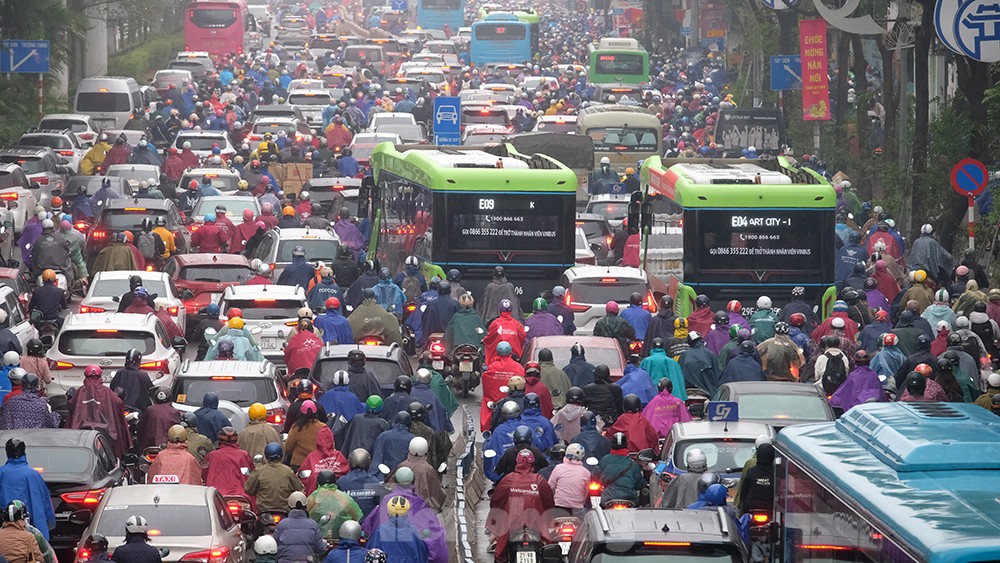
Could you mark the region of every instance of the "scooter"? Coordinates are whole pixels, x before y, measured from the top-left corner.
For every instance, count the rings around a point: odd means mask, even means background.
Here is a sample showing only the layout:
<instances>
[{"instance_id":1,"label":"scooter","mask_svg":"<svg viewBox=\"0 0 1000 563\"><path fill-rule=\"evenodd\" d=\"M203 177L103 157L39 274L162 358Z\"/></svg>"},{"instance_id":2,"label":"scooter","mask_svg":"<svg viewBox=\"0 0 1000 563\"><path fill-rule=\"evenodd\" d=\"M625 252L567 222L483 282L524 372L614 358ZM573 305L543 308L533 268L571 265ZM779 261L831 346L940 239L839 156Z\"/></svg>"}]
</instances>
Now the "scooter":
<instances>
[{"instance_id":1,"label":"scooter","mask_svg":"<svg viewBox=\"0 0 1000 563\"><path fill-rule=\"evenodd\" d=\"M469 395L470 391L479 386L482 372L482 359L477 348L470 344L463 344L456 347L451 353L451 385L466 399Z\"/></svg>"},{"instance_id":2,"label":"scooter","mask_svg":"<svg viewBox=\"0 0 1000 563\"><path fill-rule=\"evenodd\" d=\"M432 368L447 378L451 369L451 364L446 354L444 346L444 334L440 333L434 333L427 336L426 350L431 354Z\"/></svg>"},{"instance_id":3,"label":"scooter","mask_svg":"<svg viewBox=\"0 0 1000 563\"><path fill-rule=\"evenodd\" d=\"M507 549L509 560L518 563L540 563L542 560L542 551L546 544L543 539L540 532L534 529L523 526L522 528L510 531L507 540Z\"/></svg>"}]
</instances>

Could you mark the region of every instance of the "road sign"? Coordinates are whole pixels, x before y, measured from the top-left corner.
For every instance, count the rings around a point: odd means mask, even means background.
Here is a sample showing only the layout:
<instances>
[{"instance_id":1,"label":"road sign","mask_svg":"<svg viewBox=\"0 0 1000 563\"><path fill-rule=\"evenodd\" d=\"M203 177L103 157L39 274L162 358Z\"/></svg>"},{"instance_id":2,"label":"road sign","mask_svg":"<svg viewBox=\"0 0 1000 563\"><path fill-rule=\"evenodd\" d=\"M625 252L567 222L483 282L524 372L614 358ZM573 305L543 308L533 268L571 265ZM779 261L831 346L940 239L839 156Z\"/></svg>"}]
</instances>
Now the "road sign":
<instances>
[{"instance_id":1,"label":"road sign","mask_svg":"<svg viewBox=\"0 0 1000 563\"><path fill-rule=\"evenodd\" d=\"M707 417L709 421L730 421L735 422L739 420L738 411L738 402L717 401L707 403Z\"/></svg>"},{"instance_id":2,"label":"road sign","mask_svg":"<svg viewBox=\"0 0 1000 563\"><path fill-rule=\"evenodd\" d=\"M0 42L0 73L25 73L42 74L50 72L50 48L49 41L41 40L6 40Z\"/></svg>"},{"instance_id":3,"label":"road sign","mask_svg":"<svg viewBox=\"0 0 1000 563\"><path fill-rule=\"evenodd\" d=\"M408 11L408 0L392 0L391 5L391 9L394 11Z\"/></svg>"},{"instance_id":4,"label":"road sign","mask_svg":"<svg viewBox=\"0 0 1000 563\"><path fill-rule=\"evenodd\" d=\"M434 136L436 145L461 145L460 130L460 107L461 105L459 97L439 97L434 98Z\"/></svg>"},{"instance_id":5,"label":"road sign","mask_svg":"<svg viewBox=\"0 0 1000 563\"><path fill-rule=\"evenodd\" d=\"M986 166L981 162L975 159L968 158L960 161L954 166L951 172L951 183L954 190L961 195L966 196L975 196L981 194L985 189L989 180L989 176Z\"/></svg>"},{"instance_id":6,"label":"road sign","mask_svg":"<svg viewBox=\"0 0 1000 563\"><path fill-rule=\"evenodd\" d=\"M771 56L770 65L770 70L771 90L779 91L790 90L799 90L802 88L801 67L801 55L779 55L777 56Z\"/></svg>"}]
</instances>

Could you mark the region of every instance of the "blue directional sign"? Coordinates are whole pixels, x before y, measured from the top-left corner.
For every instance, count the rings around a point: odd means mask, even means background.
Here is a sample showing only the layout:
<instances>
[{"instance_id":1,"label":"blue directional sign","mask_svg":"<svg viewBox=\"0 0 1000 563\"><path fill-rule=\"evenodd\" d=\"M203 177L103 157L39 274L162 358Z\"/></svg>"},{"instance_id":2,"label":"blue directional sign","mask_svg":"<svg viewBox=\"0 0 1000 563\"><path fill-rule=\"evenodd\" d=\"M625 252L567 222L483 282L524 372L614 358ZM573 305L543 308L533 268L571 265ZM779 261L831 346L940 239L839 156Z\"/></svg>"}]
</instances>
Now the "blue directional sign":
<instances>
[{"instance_id":1,"label":"blue directional sign","mask_svg":"<svg viewBox=\"0 0 1000 563\"><path fill-rule=\"evenodd\" d=\"M391 9L394 11L408 11L408 0L392 0L391 5Z\"/></svg>"},{"instance_id":2,"label":"blue directional sign","mask_svg":"<svg viewBox=\"0 0 1000 563\"><path fill-rule=\"evenodd\" d=\"M5 40L0 42L0 73L25 73L42 74L50 72L50 48L49 41L41 40Z\"/></svg>"},{"instance_id":3,"label":"blue directional sign","mask_svg":"<svg viewBox=\"0 0 1000 563\"><path fill-rule=\"evenodd\" d=\"M459 97L439 97L434 98L434 144L439 145L461 145L461 140L460 129L461 105Z\"/></svg>"},{"instance_id":4,"label":"blue directional sign","mask_svg":"<svg viewBox=\"0 0 1000 563\"><path fill-rule=\"evenodd\" d=\"M707 417L709 421L721 421L734 422L739 420L738 411L738 402L717 401L707 403Z\"/></svg>"},{"instance_id":5,"label":"blue directional sign","mask_svg":"<svg viewBox=\"0 0 1000 563\"><path fill-rule=\"evenodd\" d=\"M801 55L779 55L777 56L771 56L770 65L770 70L771 90L779 91L788 90L802 90L801 65Z\"/></svg>"}]
</instances>

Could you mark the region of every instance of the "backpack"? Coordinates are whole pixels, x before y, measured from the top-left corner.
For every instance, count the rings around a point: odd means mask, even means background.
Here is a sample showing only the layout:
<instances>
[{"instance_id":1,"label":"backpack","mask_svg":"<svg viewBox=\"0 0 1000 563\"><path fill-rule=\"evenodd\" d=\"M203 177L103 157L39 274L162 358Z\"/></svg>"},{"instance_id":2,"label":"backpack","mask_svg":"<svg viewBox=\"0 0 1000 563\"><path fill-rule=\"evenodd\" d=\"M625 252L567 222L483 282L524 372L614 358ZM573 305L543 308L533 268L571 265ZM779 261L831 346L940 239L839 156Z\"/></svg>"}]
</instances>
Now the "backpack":
<instances>
[{"instance_id":1,"label":"backpack","mask_svg":"<svg viewBox=\"0 0 1000 563\"><path fill-rule=\"evenodd\" d=\"M152 259L158 256L157 251L156 238L159 238L150 232L144 232L139 234L136 240L136 246L145 259Z\"/></svg>"},{"instance_id":2,"label":"backpack","mask_svg":"<svg viewBox=\"0 0 1000 563\"><path fill-rule=\"evenodd\" d=\"M847 371L842 360L842 355L835 355L829 352L824 352L823 356L827 358L826 370L823 376L823 386L825 391L829 394L836 390L846 379L847 375Z\"/></svg>"},{"instance_id":3,"label":"backpack","mask_svg":"<svg viewBox=\"0 0 1000 563\"><path fill-rule=\"evenodd\" d=\"M404 275L401 285L401 288L404 292L406 301L415 301L422 291L419 277L419 275Z\"/></svg>"}]
</instances>

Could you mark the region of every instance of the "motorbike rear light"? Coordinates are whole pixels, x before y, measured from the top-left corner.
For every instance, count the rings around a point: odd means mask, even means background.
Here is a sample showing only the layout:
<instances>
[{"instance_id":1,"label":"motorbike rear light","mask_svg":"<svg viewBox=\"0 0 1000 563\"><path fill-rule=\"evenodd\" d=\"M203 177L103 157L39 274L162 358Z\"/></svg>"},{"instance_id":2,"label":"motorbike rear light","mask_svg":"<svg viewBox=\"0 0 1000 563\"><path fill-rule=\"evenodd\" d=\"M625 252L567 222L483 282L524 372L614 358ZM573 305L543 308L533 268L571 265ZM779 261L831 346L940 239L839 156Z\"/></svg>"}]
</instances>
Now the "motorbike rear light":
<instances>
[{"instance_id":1,"label":"motorbike rear light","mask_svg":"<svg viewBox=\"0 0 1000 563\"><path fill-rule=\"evenodd\" d=\"M95 230L92 234L95 239L99 239L102 240L106 238L108 234L107 231L99 230Z\"/></svg>"},{"instance_id":2,"label":"motorbike rear light","mask_svg":"<svg viewBox=\"0 0 1000 563\"><path fill-rule=\"evenodd\" d=\"M155 361L147 362L140 364L140 368L147 370L159 371L164 372L168 370L168 362L164 360Z\"/></svg>"},{"instance_id":3,"label":"motorbike rear light","mask_svg":"<svg viewBox=\"0 0 1000 563\"><path fill-rule=\"evenodd\" d=\"M90 551L86 549L80 549L77 553L77 561L88 561L92 555Z\"/></svg>"},{"instance_id":4,"label":"motorbike rear light","mask_svg":"<svg viewBox=\"0 0 1000 563\"><path fill-rule=\"evenodd\" d=\"M85 306L81 305L79 309L79 314L98 313L103 313L107 311L103 308L90 306Z\"/></svg>"},{"instance_id":5,"label":"motorbike rear light","mask_svg":"<svg viewBox=\"0 0 1000 563\"><path fill-rule=\"evenodd\" d=\"M107 489L99 489L95 490L89 490L65 493L60 496L63 501L68 504L89 508L96 508L106 490Z\"/></svg>"},{"instance_id":6,"label":"motorbike rear light","mask_svg":"<svg viewBox=\"0 0 1000 563\"><path fill-rule=\"evenodd\" d=\"M222 546L190 553L183 556L179 561L195 561L205 563L224 563L228 560L230 548L225 546Z\"/></svg>"},{"instance_id":7,"label":"motorbike rear light","mask_svg":"<svg viewBox=\"0 0 1000 563\"><path fill-rule=\"evenodd\" d=\"M413 313L416 309L417 308L415 303L410 303L405 306L405 309L406 313Z\"/></svg>"},{"instance_id":8,"label":"motorbike rear light","mask_svg":"<svg viewBox=\"0 0 1000 563\"><path fill-rule=\"evenodd\" d=\"M766 524L769 520L769 516L766 514L753 514L752 517L753 522L757 524Z\"/></svg>"},{"instance_id":9,"label":"motorbike rear light","mask_svg":"<svg viewBox=\"0 0 1000 563\"><path fill-rule=\"evenodd\" d=\"M633 508L634 505L621 503L614 503L610 506L610 510L622 510L630 508Z\"/></svg>"},{"instance_id":10,"label":"motorbike rear light","mask_svg":"<svg viewBox=\"0 0 1000 563\"><path fill-rule=\"evenodd\" d=\"M15 201L19 199L19 194L15 192L10 192L6 193L0 194L0 200L9 201Z\"/></svg>"},{"instance_id":11,"label":"motorbike rear light","mask_svg":"<svg viewBox=\"0 0 1000 563\"><path fill-rule=\"evenodd\" d=\"M598 492L602 492L603 487L601 483L596 481L592 481L588 483L588 491L592 493Z\"/></svg>"},{"instance_id":12,"label":"motorbike rear light","mask_svg":"<svg viewBox=\"0 0 1000 563\"><path fill-rule=\"evenodd\" d=\"M613 237L609 235L610 236L606 236L605 242L607 247L610 248L612 243Z\"/></svg>"},{"instance_id":13,"label":"motorbike rear light","mask_svg":"<svg viewBox=\"0 0 1000 563\"><path fill-rule=\"evenodd\" d=\"M179 308L178 306L174 306L172 307L168 307L167 310L168 314L172 316L177 316L179 312Z\"/></svg>"},{"instance_id":14,"label":"motorbike rear light","mask_svg":"<svg viewBox=\"0 0 1000 563\"><path fill-rule=\"evenodd\" d=\"M75 365L71 363L59 361L50 361L50 369L61 370L71 369L75 367Z\"/></svg>"},{"instance_id":15,"label":"motorbike rear light","mask_svg":"<svg viewBox=\"0 0 1000 563\"><path fill-rule=\"evenodd\" d=\"M429 349L432 354L444 354L444 347L442 343L438 341L431 343Z\"/></svg>"},{"instance_id":16,"label":"motorbike rear light","mask_svg":"<svg viewBox=\"0 0 1000 563\"><path fill-rule=\"evenodd\" d=\"M148 265L145 267L145 271L150 272L154 271L154 266L152 265Z\"/></svg>"},{"instance_id":17,"label":"motorbike rear light","mask_svg":"<svg viewBox=\"0 0 1000 563\"><path fill-rule=\"evenodd\" d=\"M189 229L192 233L197 231L200 229L201 225L197 224L193 224L189 226Z\"/></svg>"},{"instance_id":18,"label":"motorbike rear light","mask_svg":"<svg viewBox=\"0 0 1000 563\"><path fill-rule=\"evenodd\" d=\"M628 344L629 351L633 353L640 353L642 349L643 345L643 340L631 340Z\"/></svg>"},{"instance_id":19,"label":"motorbike rear light","mask_svg":"<svg viewBox=\"0 0 1000 563\"><path fill-rule=\"evenodd\" d=\"M282 408L276 408L278 409L267 410L267 422L273 424L284 424L286 417L286 410Z\"/></svg>"},{"instance_id":20,"label":"motorbike rear light","mask_svg":"<svg viewBox=\"0 0 1000 563\"><path fill-rule=\"evenodd\" d=\"M86 222L81 221L74 224L74 228L79 231L84 232L87 230L88 226Z\"/></svg>"},{"instance_id":21,"label":"motorbike rear light","mask_svg":"<svg viewBox=\"0 0 1000 563\"><path fill-rule=\"evenodd\" d=\"M575 526L568 524L560 527L558 531L558 535L561 541L572 541L574 535L576 530Z\"/></svg>"},{"instance_id":22,"label":"motorbike rear light","mask_svg":"<svg viewBox=\"0 0 1000 563\"><path fill-rule=\"evenodd\" d=\"M243 508L241 504L237 501L228 501L227 506L230 513L235 516L240 514Z\"/></svg>"}]
</instances>

